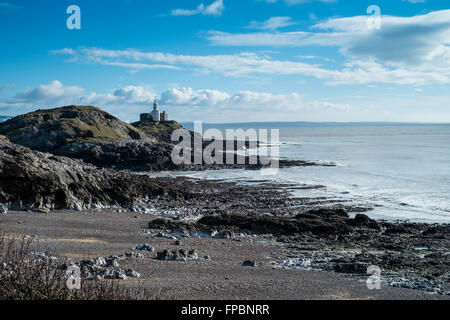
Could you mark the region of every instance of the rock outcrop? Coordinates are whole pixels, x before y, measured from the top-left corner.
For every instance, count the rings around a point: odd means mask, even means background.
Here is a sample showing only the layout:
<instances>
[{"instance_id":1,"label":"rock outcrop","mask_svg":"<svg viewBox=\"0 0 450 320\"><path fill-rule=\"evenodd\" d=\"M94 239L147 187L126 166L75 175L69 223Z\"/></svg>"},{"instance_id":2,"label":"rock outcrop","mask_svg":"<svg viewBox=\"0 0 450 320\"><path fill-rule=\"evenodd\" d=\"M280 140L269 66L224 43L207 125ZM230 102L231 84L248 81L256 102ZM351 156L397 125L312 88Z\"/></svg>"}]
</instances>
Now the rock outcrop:
<instances>
[{"instance_id":1,"label":"rock outcrop","mask_svg":"<svg viewBox=\"0 0 450 320\"><path fill-rule=\"evenodd\" d=\"M171 165L170 158L171 145L158 139L158 129L153 130L154 134L146 133L133 126L121 121L110 114L92 106L68 106L56 109L40 110L12 118L0 124L0 134L6 136L12 142L38 151L51 153L56 155L79 159L97 166L117 169L144 170L161 170Z\"/></svg>"},{"instance_id":2,"label":"rock outcrop","mask_svg":"<svg viewBox=\"0 0 450 320\"><path fill-rule=\"evenodd\" d=\"M146 135L134 127L121 121L110 114L92 106L69 106L60 108L44 110L39 110L12 118L0 124L0 134L7 136L11 142L36 150L44 152L57 153L59 149L72 143L117 141L126 140L150 140Z\"/></svg>"},{"instance_id":3,"label":"rock outcrop","mask_svg":"<svg viewBox=\"0 0 450 320\"><path fill-rule=\"evenodd\" d=\"M101 169L78 160L55 156L51 154L34 151L28 148L16 145L4 139L0 139L0 203L7 204L10 208L46 211L54 209L69 209L80 210L90 208L96 208L118 206L130 208L155 197L162 197L183 198L185 192L169 186L165 186L156 180L144 175L138 175L106 169Z\"/></svg>"}]
</instances>

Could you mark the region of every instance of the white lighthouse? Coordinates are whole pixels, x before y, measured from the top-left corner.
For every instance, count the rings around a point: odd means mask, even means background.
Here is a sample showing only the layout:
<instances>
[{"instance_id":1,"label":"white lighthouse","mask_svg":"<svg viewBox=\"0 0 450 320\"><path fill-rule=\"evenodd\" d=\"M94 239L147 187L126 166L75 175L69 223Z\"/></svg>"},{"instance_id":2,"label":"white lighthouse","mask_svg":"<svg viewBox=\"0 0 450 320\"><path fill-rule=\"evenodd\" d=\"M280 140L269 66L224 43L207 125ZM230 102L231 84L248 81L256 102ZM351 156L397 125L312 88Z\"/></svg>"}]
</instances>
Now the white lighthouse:
<instances>
[{"instance_id":1,"label":"white lighthouse","mask_svg":"<svg viewBox=\"0 0 450 320\"><path fill-rule=\"evenodd\" d=\"M160 121L160 112L158 108L158 105L156 99L154 101L153 108L153 112L152 110L151 114L153 121Z\"/></svg>"}]
</instances>

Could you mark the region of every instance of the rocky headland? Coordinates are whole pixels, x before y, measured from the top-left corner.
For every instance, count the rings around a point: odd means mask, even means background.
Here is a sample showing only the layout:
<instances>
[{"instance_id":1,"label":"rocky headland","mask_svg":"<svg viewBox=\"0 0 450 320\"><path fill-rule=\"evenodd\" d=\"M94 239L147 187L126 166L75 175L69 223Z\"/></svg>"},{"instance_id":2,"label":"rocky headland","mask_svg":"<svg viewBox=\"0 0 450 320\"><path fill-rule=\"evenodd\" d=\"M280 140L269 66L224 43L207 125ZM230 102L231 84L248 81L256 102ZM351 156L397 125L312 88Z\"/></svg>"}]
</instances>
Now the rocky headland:
<instances>
[{"instance_id":1,"label":"rocky headland","mask_svg":"<svg viewBox=\"0 0 450 320\"><path fill-rule=\"evenodd\" d=\"M47 212L58 210L92 211L113 210L153 215L147 230L178 241L191 238L217 238L238 241L254 241L269 242L279 247L280 254L265 263L276 269L320 270L361 276L365 275L369 266L374 265L382 268L386 284L423 290L448 295L450 279L450 226L400 222L376 221L363 214L373 208L350 203L334 198L317 198L293 196L294 190L326 187L321 186L274 184L264 180L254 184L181 178L154 178L142 171L161 170L223 169L231 166L174 166L169 156L174 144L170 140L171 132L182 127L174 121L153 126L140 123L128 124L97 108L72 106L55 109L38 111L10 119L0 125L0 200L2 214L12 210ZM190 260L194 255L193 251L161 250L155 258L164 261ZM280 166L318 165L310 162L286 160ZM235 168L260 168L246 164Z\"/></svg>"},{"instance_id":2,"label":"rocky headland","mask_svg":"<svg viewBox=\"0 0 450 320\"><path fill-rule=\"evenodd\" d=\"M192 147L192 164L185 164L175 165L170 158L174 145L171 139L172 132L183 127L175 121L148 123L137 122L130 124L121 121L107 112L92 106L68 106L55 109L39 110L12 118L0 124L0 134L8 138L10 142L38 151L80 160L102 168L110 168L118 170L145 171L180 170L215 170L227 168L242 168L257 169L263 166L259 160L256 164L250 164L249 157L235 155L236 162L229 164L208 164L203 161L201 164L194 164L195 152L202 152L209 142L202 140L202 146L198 151ZM321 165L307 161L281 159L279 167ZM236 161L238 157L242 158L241 162ZM192 138L196 133L190 132Z\"/></svg>"}]
</instances>

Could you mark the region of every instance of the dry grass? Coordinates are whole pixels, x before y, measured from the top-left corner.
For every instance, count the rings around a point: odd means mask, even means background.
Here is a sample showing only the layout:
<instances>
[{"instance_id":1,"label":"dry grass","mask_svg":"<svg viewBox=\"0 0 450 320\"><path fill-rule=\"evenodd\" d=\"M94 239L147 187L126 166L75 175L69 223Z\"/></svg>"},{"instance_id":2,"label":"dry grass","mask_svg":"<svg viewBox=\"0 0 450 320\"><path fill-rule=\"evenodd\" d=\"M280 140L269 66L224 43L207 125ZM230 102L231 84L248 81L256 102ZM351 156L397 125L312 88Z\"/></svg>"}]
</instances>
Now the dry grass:
<instances>
[{"instance_id":1,"label":"dry grass","mask_svg":"<svg viewBox=\"0 0 450 320\"><path fill-rule=\"evenodd\" d=\"M60 260L45 259L41 259L35 255L31 254L33 239L27 239L7 238L0 235L0 300L133 300L152 299L148 291L142 288L142 284L136 286L132 288L126 288L117 281L109 280L101 280L101 281L81 279L81 289L69 289L66 284L68 276Z\"/></svg>"}]
</instances>

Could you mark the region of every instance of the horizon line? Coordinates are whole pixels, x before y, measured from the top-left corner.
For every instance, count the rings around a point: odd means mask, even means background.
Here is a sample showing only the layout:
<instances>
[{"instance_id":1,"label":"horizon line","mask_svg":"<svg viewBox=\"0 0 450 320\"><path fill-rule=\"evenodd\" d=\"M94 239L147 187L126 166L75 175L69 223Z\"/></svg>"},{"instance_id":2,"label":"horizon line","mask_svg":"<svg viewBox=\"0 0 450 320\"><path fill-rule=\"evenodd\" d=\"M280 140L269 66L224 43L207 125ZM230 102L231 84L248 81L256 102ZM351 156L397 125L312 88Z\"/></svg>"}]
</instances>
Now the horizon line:
<instances>
[{"instance_id":1,"label":"horizon line","mask_svg":"<svg viewBox=\"0 0 450 320\"><path fill-rule=\"evenodd\" d=\"M384 121L261 121L239 122L211 122L201 121L205 124L221 125L250 124L263 124L267 123L276 124L390 124L405 125L409 124L418 125L450 125L450 122L416 122ZM180 121L181 124L192 124L196 121Z\"/></svg>"}]
</instances>

